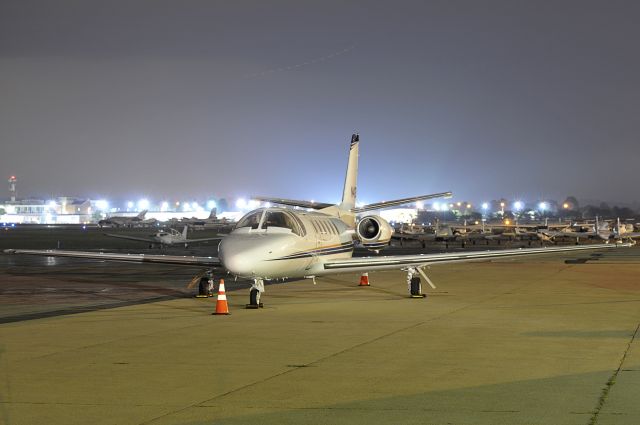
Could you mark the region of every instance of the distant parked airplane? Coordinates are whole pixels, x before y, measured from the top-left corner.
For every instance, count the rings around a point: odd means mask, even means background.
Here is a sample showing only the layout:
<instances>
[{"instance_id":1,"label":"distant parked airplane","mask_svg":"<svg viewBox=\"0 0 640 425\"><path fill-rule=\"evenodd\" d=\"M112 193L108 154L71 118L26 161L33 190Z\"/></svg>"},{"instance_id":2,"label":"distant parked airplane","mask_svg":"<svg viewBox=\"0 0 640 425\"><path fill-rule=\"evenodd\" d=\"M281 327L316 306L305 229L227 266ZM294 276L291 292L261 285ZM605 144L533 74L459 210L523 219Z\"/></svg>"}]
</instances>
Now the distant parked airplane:
<instances>
[{"instance_id":1,"label":"distant parked airplane","mask_svg":"<svg viewBox=\"0 0 640 425\"><path fill-rule=\"evenodd\" d=\"M170 229L167 231L163 230L156 233L150 238L146 238L124 235L113 234L105 233L106 236L117 238L149 243L150 246L159 245L161 246L166 245L184 244L185 247L192 243L223 239L222 237L191 239L187 239L188 226L185 226L182 233L180 233L174 229Z\"/></svg>"},{"instance_id":2,"label":"distant parked airplane","mask_svg":"<svg viewBox=\"0 0 640 425\"><path fill-rule=\"evenodd\" d=\"M132 227L138 225L146 224L148 225L157 223L157 220L153 219L145 220L145 216L148 210L143 210L136 216L112 216L105 219L99 221L98 223L100 227Z\"/></svg>"}]
</instances>

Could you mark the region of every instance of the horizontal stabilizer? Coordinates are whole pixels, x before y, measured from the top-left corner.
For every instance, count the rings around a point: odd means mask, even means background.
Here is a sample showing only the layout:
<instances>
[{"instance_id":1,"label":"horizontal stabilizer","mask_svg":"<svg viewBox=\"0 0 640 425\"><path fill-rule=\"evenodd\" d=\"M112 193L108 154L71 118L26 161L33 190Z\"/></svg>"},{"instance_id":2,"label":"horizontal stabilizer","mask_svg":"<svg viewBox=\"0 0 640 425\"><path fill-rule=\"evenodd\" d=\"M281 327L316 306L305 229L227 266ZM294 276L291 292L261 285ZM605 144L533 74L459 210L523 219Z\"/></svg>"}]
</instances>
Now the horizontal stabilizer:
<instances>
[{"instance_id":1,"label":"horizontal stabilizer","mask_svg":"<svg viewBox=\"0 0 640 425\"><path fill-rule=\"evenodd\" d=\"M267 202L275 204L305 208L314 209L322 209L333 206L334 204L314 202L313 201L295 200L281 198L259 197L253 197L250 199L256 200L262 202Z\"/></svg>"},{"instance_id":2,"label":"horizontal stabilizer","mask_svg":"<svg viewBox=\"0 0 640 425\"><path fill-rule=\"evenodd\" d=\"M452 196L452 192L444 192L442 193L432 194L406 198L389 201L385 201L366 205L359 207L353 208L351 212L357 213L393 207L408 204L413 202L437 198L449 198Z\"/></svg>"}]
</instances>

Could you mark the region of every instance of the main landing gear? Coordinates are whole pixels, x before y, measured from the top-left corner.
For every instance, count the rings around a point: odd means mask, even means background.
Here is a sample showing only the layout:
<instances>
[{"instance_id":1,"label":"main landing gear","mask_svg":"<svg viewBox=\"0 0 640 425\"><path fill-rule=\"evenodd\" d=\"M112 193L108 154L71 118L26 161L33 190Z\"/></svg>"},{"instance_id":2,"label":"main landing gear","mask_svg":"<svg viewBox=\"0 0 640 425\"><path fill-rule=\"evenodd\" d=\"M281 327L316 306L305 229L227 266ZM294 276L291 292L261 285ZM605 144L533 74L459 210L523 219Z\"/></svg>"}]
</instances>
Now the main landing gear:
<instances>
[{"instance_id":1,"label":"main landing gear","mask_svg":"<svg viewBox=\"0 0 640 425\"><path fill-rule=\"evenodd\" d=\"M434 289L436 289L436 287L422 269L418 267L411 267L404 270L407 272L407 283L411 298L425 298L427 295L423 293L422 294L421 281L420 277L413 275L418 274L423 277L428 284Z\"/></svg>"},{"instance_id":2,"label":"main landing gear","mask_svg":"<svg viewBox=\"0 0 640 425\"><path fill-rule=\"evenodd\" d=\"M254 279L254 283L252 285L250 289L250 300L249 304L245 304L247 309L254 309L263 308L263 303L260 302L261 293L264 292L264 279Z\"/></svg>"}]
</instances>

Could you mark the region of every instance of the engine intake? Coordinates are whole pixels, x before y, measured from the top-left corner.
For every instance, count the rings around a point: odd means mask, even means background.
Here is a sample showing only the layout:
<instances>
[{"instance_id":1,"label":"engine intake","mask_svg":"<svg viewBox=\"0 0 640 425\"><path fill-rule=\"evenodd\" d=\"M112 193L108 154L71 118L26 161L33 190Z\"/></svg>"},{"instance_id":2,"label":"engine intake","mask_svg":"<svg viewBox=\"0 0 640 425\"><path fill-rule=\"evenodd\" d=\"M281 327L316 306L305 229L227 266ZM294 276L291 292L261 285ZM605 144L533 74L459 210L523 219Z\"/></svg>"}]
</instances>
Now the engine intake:
<instances>
[{"instance_id":1,"label":"engine intake","mask_svg":"<svg viewBox=\"0 0 640 425\"><path fill-rule=\"evenodd\" d=\"M378 216L367 216L358 221L356 228L356 233L363 246L373 251L378 251L389 244L393 231L391 227L386 220Z\"/></svg>"}]
</instances>

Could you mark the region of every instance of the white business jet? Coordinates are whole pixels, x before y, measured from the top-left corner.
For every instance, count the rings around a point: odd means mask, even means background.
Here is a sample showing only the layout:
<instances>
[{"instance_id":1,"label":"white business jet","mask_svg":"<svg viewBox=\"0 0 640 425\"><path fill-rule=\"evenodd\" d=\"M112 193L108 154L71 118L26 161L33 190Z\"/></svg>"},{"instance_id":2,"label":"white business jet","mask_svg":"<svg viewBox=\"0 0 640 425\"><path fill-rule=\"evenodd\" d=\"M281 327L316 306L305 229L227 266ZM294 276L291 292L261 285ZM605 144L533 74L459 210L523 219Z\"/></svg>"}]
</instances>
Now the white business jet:
<instances>
[{"instance_id":1,"label":"white business jet","mask_svg":"<svg viewBox=\"0 0 640 425\"><path fill-rule=\"evenodd\" d=\"M631 246L631 243L605 244L563 247L556 247L434 254L352 257L354 245L358 244L376 252L388 245L393 233L391 226L379 215L366 215L356 220L356 215L421 200L451 196L450 192L419 196L383 202L356 207L356 185L358 164L359 136L355 133L351 139L347 170L341 202L336 205L286 199L258 197L254 199L267 202L303 208L304 209L262 208L250 212L239 221L233 231L220 242L218 257L203 257L106 253L48 250L5 250L6 253L82 258L119 261L147 262L209 267L221 267L234 276L253 279L248 307L257 308L260 304L260 296L265 290L264 281L288 278L313 278L330 274L387 270L404 270L407 274L407 282L415 280L414 276L420 275L434 288L423 268L431 264L486 260L496 258L580 250L609 249L618 246ZM413 282L410 290L415 295Z\"/></svg>"}]
</instances>

